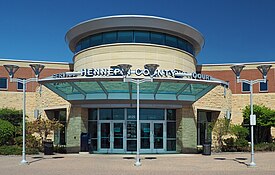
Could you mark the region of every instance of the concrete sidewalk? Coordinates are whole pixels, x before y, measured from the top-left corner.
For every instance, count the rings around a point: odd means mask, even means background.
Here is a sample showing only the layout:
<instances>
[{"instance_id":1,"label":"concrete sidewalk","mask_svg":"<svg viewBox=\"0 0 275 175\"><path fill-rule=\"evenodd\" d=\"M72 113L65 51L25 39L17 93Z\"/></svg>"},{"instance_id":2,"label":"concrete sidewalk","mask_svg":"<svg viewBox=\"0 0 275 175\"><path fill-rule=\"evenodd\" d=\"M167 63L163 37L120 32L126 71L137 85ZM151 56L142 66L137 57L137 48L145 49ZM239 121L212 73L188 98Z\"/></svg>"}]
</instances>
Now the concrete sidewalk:
<instances>
[{"instance_id":1,"label":"concrete sidewalk","mask_svg":"<svg viewBox=\"0 0 275 175\"><path fill-rule=\"evenodd\" d=\"M250 162L250 153L229 153L213 154L210 156L205 156L198 154L189 154L143 155L141 156L142 167L134 167L135 155L113 155L91 154L61 154L50 156L28 156L27 159L30 163L29 165L19 165L21 160L21 156L0 156L0 174L3 175L76 175L80 174L83 175L87 174L91 175L102 175L106 174L119 175L145 174L170 175L178 174L183 175L192 175L196 174L201 175L242 175L246 174L261 175L275 175L275 152L262 153L256 152L255 157L257 167L253 168L248 168L246 164Z\"/></svg>"}]
</instances>

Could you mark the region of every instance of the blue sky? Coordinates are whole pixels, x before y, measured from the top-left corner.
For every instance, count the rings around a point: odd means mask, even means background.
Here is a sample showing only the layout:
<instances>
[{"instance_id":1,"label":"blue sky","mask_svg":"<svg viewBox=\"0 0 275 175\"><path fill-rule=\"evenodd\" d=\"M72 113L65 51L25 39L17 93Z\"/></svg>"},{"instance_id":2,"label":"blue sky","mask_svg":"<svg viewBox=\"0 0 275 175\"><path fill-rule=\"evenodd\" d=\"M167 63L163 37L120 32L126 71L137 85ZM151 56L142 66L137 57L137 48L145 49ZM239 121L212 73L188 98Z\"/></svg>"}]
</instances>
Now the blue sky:
<instances>
[{"instance_id":1,"label":"blue sky","mask_svg":"<svg viewBox=\"0 0 275 175\"><path fill-rule=\"evenodd\" d=\"M0 0L0 58L28 60L61 61L72 62L73 55L68 48L64 38L67 31L73 26L83 21L98 17L123 14L135 14L159 16L176 20L190 25L200 31L205 36L205 45L201 52L197 57L198 64L221 63L256 62L275 61L275 1L271 0L164 0L103 0L99 1L93 0L48 0L44 1L34 0Z\"/></svg>"}]
</instances>

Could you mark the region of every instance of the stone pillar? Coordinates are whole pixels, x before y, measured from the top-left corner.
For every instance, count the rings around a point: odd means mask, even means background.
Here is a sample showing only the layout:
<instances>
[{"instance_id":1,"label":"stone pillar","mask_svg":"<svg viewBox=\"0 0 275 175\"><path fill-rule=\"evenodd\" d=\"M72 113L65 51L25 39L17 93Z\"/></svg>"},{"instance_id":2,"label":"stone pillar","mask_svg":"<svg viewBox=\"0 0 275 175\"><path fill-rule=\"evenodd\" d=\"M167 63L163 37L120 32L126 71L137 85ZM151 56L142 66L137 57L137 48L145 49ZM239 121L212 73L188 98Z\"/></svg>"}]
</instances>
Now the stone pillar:
<instances>
[{"instance_id":1,"label":"stone pillar","mask_svg":"<svg viewBox=\"0 0 275 175\"><path fill-rule=\"evenodd\" d=\"M194 108L190 105L191 106L185 106L184 108L180 109L177 110L177 152L182 153L197 153L197 124L195 116L193 109Z\"/></svg>"},{"instance_id":2,"label":"stone pillar","mask_svg":"<svg viewBox=\"0 0 275 175\"><path fill-rule=\"evenodd\" d=\"M88 120L84 119L88 117L88 116L84 109L77 107L72 106L68 111L68 117L69 115L67 126L67 145L66 145L68 154L69 153L78 153L80 150L80 139L81 132L86 132L86 128L82 118L83 117L85 122L86 121ZM86 125L87 127L87 124Z\"/></svg>"}]
</instances>

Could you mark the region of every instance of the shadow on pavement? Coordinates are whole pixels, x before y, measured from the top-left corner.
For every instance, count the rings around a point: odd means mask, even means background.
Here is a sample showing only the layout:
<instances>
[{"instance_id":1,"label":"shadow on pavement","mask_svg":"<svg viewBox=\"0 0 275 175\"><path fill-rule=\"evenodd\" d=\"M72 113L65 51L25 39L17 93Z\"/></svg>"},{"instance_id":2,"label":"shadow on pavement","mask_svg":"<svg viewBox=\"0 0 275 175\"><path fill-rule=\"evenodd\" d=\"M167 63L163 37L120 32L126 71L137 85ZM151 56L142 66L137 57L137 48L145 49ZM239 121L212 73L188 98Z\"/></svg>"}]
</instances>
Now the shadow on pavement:
<instances>
[{"instance_id":1,"label":"shadow on pavement","mask_svg":"<svg viewBox=\"0 0 275 175\"><path fill-rule=\"evenodd\" d=\"M247 166L248 165L245 161L248 159L243 157L233 158L235 159L230 159L223 157L217 157L215 158L214 159L214 160L223 161L232 161L236 162L240 164L242 164Z\"/></svg>"},{"instance_id":2,"label":"shadow on pavement","mask_svg":"<svg viewBox=\"0 0 275 175\"><path fill-rule=\"evenodd\" d=\"M61 156L55 156L49 157L37 156L33 156L32 159L34 159L28 162L30 164L43 160L48 159L60 159L65 157Z\"/></svg>"}]
</instances>

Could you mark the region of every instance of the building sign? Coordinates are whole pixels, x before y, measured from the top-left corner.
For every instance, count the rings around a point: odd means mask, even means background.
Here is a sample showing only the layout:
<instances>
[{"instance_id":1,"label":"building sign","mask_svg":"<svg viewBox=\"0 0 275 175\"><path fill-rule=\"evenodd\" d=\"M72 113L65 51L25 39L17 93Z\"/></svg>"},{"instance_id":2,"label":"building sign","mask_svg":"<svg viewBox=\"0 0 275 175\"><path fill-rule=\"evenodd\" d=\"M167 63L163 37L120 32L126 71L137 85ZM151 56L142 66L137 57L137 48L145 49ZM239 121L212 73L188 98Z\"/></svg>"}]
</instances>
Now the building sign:
<instances>
[{"instance_id":1,"label":"building sign","mask_svg":"<svg viewBox=\"0 0 275 175\"><path fill-rule=\"evenodd\" d=\"M116 68L99 68L97 69L83 69L79 72L68 72L56 74L53 75L53 78L61 78L76 77L80 76L85 77L106 77L119 76L123 76L123 72L120 69ZM153 77L164 77L181 78L183 77L191 79L207 80L211 80L212 78L211 76L194 72L193 73L189 73L178 70L158 70L158 69L154 72ZM150 72L148 69L144 69L136 68L138 69L128 71L127 76L133 75L140 76L150 76Z\"/></svg>"}]
</instances>

